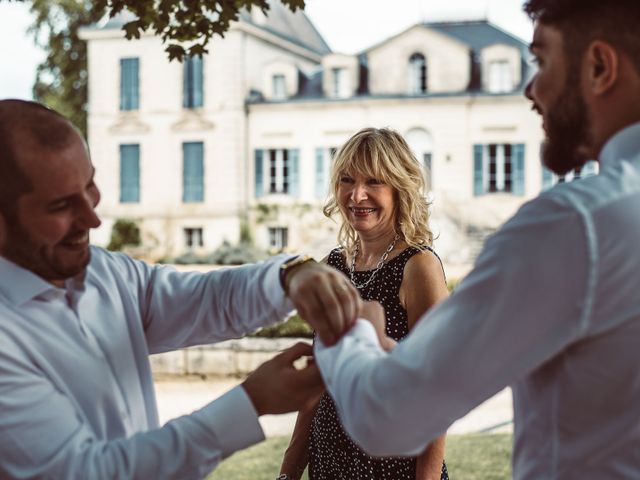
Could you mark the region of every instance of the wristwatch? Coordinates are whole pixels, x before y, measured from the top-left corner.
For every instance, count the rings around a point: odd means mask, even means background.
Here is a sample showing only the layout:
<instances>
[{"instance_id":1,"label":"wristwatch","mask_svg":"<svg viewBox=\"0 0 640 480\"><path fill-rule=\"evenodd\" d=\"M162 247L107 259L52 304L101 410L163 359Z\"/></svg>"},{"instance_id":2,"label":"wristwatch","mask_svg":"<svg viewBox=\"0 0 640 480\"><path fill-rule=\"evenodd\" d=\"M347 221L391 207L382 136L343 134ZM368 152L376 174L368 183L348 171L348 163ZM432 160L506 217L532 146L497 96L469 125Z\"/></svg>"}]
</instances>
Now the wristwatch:
<instances>
[{"instance_id":1,"label":"wristwatch","mask_svg":"<svg viewBox=\"0 0 640 480\"><path fill-rule=\"evenodd\" d=\"M303 255L294 257L284 262L280 267L279 277L281 285L284 291L285 295L289 295L289 284L288 275L293 269L302 265L309 262L316 262L311 256L307 255Z\"/></svg>"}]
</instances>

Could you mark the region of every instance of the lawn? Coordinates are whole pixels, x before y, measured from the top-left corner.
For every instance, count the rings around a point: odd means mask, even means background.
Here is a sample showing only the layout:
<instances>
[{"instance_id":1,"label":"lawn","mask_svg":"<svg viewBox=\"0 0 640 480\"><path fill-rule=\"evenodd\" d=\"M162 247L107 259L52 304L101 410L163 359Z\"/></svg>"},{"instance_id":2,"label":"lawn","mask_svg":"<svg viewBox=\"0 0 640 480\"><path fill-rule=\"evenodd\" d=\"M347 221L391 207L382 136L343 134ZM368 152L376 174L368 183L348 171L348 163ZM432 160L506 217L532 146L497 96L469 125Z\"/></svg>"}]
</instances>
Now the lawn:
<instances>
[{"instance_id":1,"label":"lawn","mask_svg":"<svg viewBox=\"0 0 640 480\"><path fill-rule=\"evenodd\" d=\"M507 480L511 478L511 466L510 462L512 438L510 434L471 434L469 435L451 435L447 437L446 461L448 466L450 478L454 480ZM289 441L288 437L274 437L249 449L240 452L227 459L209 476L207 480L274 480L278 473L282 455ZM306 475L302 478L307 479Z\"/></svg>"}]
</instances>

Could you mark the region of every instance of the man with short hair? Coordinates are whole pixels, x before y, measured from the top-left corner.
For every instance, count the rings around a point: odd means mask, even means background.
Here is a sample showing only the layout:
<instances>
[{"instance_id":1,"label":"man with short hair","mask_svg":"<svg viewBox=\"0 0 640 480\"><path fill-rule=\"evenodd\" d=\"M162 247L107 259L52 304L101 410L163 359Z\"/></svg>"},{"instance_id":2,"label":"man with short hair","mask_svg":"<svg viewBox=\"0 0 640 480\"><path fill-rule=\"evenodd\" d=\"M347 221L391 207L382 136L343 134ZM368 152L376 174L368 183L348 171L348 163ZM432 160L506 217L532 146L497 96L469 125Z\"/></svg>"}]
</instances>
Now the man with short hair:
<instances>
[{"instance_id":1,"label":"man with short hair","mask_svg":"<svg viewBox=\"0 0 640 480\"><path fill-rule=\"evenodd\" d=\"M192 414L175 419L160 428L148 354L235 338L284 318L295 307L314 320L314 327L329 344L351 324L361 304L357 292L336 270L301 258L275 257L265 263L209 273L180 273L169 267L151 265L89 246L89 231L101 224L94 210L100 199L87 147L77 130L62 116L36 103L16 100L0 100L0 413L0 478L177 479L203 478L223 458L264 438L257 416L297 410L323 388L316 366L294 369L293 361L312 352L310 345L298 344L261 366L244 383Z\"/></svg>"},{"instance_id":2,"label":"man with short hair","mask_svg":"<svg viewBox=\"0 0 640 480\"><path fill-rule=\"evenodd\" d=\"M640 478L640 206L640 36L638 26L640 3L636 0L529 0L524 8L536 23L531 49L539 69L525 91L542 117L547 139L544 152L544 163L560 175L594 157L600 162L600 175L557 186L524 205L486 244L472 272L459 285L454 295L426 314L411 333L388 354L381 349L378 338L384 336L383 315L375 305L366 305L362 313L374 326L361 319L335 347L316 345L316 359L348 433L366 450L375 455L416 455L465 413L510 384L514 400L513 476L517 479L593 479Z\"/></svg>"}]
</instances>

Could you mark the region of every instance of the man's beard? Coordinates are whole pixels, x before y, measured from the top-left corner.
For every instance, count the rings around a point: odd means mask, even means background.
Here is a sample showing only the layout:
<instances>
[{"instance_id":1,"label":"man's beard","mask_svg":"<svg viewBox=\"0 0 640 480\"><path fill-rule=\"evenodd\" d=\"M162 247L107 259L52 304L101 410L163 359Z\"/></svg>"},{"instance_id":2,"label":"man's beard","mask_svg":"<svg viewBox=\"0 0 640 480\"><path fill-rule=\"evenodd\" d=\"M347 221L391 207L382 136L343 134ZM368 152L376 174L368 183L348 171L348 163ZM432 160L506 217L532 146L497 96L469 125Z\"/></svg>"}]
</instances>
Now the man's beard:
<instances>
[{"instance_id":1,"label":"man's beard","mask_svg":"<svg viewBox=\"0 0 640 480\"><path fill-rule=\"evenodd\" d=\"M37 245L32 239L28 232L23 229L16 220L8 222L6 239L2 255L10 261L50 282L64 280L71 278L85 271L90 259L90 249L87 253L86 258L81 262L75 262L70 265L64 265L56 261L56 257L47 256L44 248Z\"/></svg>"},{"instance_id":2,"label":"man's beard","mask_svg":"<svg viewBox=\"0 0 640 480\"><path fill-rule=\"evenodd\" d=\"M563 175L572 170L583 166L585 162L589 159L587 149L592 143L591 127L586 105L583 98L579 92L580 78L579 73L568 76L566 85L562 93L558 98L558 105L548 111L546 121L547 138L543 147L543 164L558 175ZM578 67L570 69L577 72Z\"/></svg>"}]
</instances>

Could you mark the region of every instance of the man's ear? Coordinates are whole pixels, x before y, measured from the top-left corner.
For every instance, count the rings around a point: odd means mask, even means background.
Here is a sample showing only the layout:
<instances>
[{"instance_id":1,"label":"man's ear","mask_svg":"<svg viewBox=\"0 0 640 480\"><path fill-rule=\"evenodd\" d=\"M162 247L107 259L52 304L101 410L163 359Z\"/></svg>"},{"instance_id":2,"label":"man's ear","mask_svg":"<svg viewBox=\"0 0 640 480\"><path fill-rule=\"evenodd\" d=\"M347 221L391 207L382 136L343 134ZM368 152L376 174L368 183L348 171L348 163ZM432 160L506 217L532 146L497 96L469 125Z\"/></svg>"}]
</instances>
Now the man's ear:
<instances>
[{"instance_id":1,"label":"man's ear","mask_svg":"<svg viewBox=\"0 0 640 480\"><path fill-rule=\"evenodd\" d=\"M585 57L586 63L586 77L587 87L593 95L598 96L605 94L616 84L619 78L619 67L620 60L618 51L610 44L601 40L593 40L587 48Z\"/></svg>"}]
</instances>

